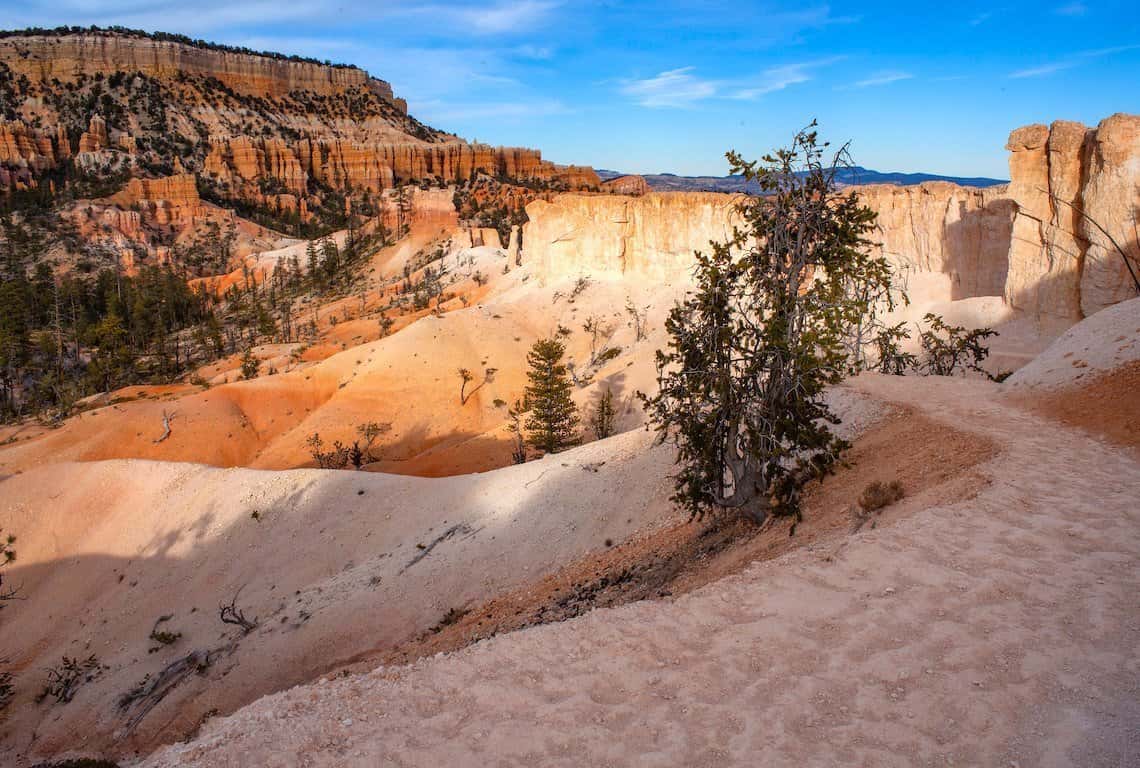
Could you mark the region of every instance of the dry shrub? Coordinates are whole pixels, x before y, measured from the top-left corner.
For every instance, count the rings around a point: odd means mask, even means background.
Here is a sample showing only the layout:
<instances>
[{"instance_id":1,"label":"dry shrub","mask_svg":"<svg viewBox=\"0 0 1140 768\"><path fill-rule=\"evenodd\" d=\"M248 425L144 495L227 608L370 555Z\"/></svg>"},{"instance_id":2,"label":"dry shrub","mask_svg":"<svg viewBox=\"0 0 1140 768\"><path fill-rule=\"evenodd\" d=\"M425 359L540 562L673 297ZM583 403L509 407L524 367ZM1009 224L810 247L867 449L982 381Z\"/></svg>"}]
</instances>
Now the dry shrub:
<instances>
[{"instance_id":1,"label":"dry shrub","mask_svg":"<svg viewBox=\"0 0 1140 768\"><path fill-rule=\"evenodd\" d=\"M903 498L904 494L903 488L900 482L896 480L889 483L874 481L868 484L862 492L858 501L860 507L864 513L869 513L886 507Z\"/></svg>"}]
</instances>

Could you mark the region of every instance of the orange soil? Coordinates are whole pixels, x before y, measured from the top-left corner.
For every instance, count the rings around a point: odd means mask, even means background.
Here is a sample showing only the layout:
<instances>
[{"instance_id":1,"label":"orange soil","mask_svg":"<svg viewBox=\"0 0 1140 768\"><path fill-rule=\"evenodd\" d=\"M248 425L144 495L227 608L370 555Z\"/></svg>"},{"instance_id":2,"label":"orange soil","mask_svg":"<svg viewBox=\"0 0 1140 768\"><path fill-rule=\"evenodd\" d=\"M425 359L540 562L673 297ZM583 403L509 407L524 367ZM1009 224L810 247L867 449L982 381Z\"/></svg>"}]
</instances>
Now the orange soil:
<instances>
[{"instance_id":1,"label":"orange soil","mask_svg":"<svg viewBox=\"0 0 1140 768\"><path fill-rule=\"evenodd\" d=\"M1115 444L1130 448L1140 457L1140 361L1132 361L1078 386L1044 394L1016 396L1013 400L1037 413L1100 436Z\"/></svg>"}]
</instances>

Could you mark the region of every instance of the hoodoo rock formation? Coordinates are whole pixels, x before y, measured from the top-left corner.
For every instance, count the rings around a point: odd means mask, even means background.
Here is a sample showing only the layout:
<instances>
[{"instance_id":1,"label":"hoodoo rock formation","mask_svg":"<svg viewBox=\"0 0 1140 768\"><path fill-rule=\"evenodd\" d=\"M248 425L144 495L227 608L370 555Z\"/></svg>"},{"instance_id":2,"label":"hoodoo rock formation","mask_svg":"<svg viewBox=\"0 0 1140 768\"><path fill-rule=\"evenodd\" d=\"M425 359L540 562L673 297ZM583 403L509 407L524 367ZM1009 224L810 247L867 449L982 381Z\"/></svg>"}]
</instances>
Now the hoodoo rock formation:
<instances>
[{"instance_id":1,"label":"hoodoo rock formation","mask_svg":"<svg viewBox=\"0 0 1140 768\"><path fill-rule=\"evenodd\" d=\"M303 194L312 180L337 190L366 189L375 192L402 183L430 179L446 182L465 182L481 174L514 179L562 183L566 188L597 187L601 182L591 168L576 166L558 166L543 160L539 150L485 145L454 141L438 144L414 143L369 143L339 139L304 139L292 144L280 139L255 139L240 137L211 137L209 153L205 160L204 171L207 176L229 185L255 184L272 179L296 194Z\"/></svg>"},{"instance_id":2,"label":"hoodoo rock formation","mask_svg":"<svg viewBox=\"0 0 1140 768\"><path fill-rule=\"evenodd\" d=\"M1097 128L1090 129L1078 123L1058 121L1049 126L1034 125L1014 130L1009 139L1011 181L1008 194L1017 204L1009 255L1010 276L1004 294L1010 305L1028 312L1077 319L1136 295L1119 247L1140 266L1140 229L1136 229L1140 208L1140 115L1116 114L1102 121Z\"/></svg>"},{"instance_id":3,"label":"hoodoo rock formation","mask_svg":"<svg viewBox=\"0 0 1140 768\"><path fill-rule=\"evenodd\" d=\"M0 194L117 172L147 178L187 172L204 184L207 199L224 205L256 209L269 215L285 211L305 221L316 214L333 224L344 207L339 197L362 197L402 183L467 183L482 174L560 191L600 188L601 182L592 168L551 164L534 149L473 144L415 121L387 83L357 69L135 33L95 31L0 36Z\"/></svg>"}]
</instances>

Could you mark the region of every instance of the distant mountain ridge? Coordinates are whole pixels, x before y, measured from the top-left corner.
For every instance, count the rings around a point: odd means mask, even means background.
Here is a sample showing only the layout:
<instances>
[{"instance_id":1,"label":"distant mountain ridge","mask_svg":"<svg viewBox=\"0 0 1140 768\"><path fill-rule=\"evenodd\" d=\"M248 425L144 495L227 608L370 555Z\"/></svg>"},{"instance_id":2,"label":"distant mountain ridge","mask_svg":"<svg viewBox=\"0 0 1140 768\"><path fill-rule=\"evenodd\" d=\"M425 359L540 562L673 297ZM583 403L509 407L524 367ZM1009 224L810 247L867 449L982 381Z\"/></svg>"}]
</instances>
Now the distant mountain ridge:
<instances>
[{"instance_id":1,"label":"distant mountain ridge","mask_svg":"<svg viewBox=\"0 0 1140 768\"><path fill-rule=\"evenodd\" d=\"M971 187L985 188L1009 183L1005 180L982 177L960 177L923 173L882 172L856 166L838 171L838 180L843 185L889 184L902 186L915 185L931 181L943 181ZM684 176L668 173L641 175L653 191L710 191L732 193L748 192L753 193L759 190L758 185L745 181L741 176ZM628 175L617 171L600 169L596 171L602 180L606 181Z\"/></svg>"}]
</instances>

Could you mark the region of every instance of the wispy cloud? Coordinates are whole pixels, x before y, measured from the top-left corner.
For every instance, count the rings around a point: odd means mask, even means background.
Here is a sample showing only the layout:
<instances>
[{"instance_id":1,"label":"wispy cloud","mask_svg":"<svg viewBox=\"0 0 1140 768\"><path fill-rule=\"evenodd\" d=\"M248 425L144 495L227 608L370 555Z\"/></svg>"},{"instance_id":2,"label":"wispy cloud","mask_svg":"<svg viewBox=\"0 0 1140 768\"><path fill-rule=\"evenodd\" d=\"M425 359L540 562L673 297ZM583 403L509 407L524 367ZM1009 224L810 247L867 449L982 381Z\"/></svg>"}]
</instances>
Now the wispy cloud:
<instances>
[{"instance_id":1,"label":"wispy cloud","mask_svg":"<svg viewBox=\"0 0 1140 768\"><path fill-rule=\"evenodd\" d=\"M1020 79L1045 76L1073 68L1081 64L1083 60L1100 58L1130 51L1140 49L1140 44L1125 45L1079 51L1071 54L1064 59L1034 67L1018 70L1011 73L1007 77L1014 79Z\"/></svg>"},{"instance_id":2,"label":"wispy cloud","mask_svg":"<svg viewBox=\"0 0 1140 768\"><path fill-rule=\"evenodd\" d=\"M1066 16L1083 16L1088 12L1088 8L1084 3L1078 2L1071 2L1053 9L1055 14Z\"/></svg>"},{"instance_id":3,"label":"wispy cloud","mask_svg":"<svg viewBox=\"0 0 1140 768\"><path fill-rule=\"evenodd\" d=\"M1016 79L1032 78L1046 76L1075 66L1075 62L1055 62L1050 64L1015 71L1009 74L1009 78Z\"/></svg>"},{"instance_id":4,"label":"wispy cloud","mask_svg":"<svg viewBox=\"0 0 1140 768\"><path fill-rule=\"evenodd\" d=\"M814 79L813 70L833 64L844 59L841 55L827 58L784 65L768 69L759 77L735 87L734 91L730 94L731 98L742 100L751 100L767 94L783 90L793 85L809 82Z\"/></svg>"},{"instance_id":5,"label":"wispy cloud","mask_svg":"<svg viewBox=\"0 0 1140 768\"><path fill-rule=\"evenodd\" d=\"M717 93L719 86L717 82L700 78L693 74L694 67L684 67L666 71L650 78L625 81L620 92L632 97L640 105L652 108L682 108L690 106L695 102L710 98Z\"/></svg>"},{"instance_id":6,"label":"wispy cloud","mask_svg":"<svg viewBox=\"0 0 1140 768\"><path fill-rule=\"evenodd\" d=\"M490 34L525 31L544 20L551 11L558 7L559 3L540 0L524 0L520 2L502 2L492 6L461 9L456 11L462 18L470 23L474 32L485 34Z\"/></svg>"},{"instance_id":7,"label":"wispy cloud","mask_svg":"<svg viewBox=\"0 0 1140 768\"><path fill-rule=\"evenodd\" d=\"M548 22L552 14L562 3L557 0L521 0L514 2L500 0L493 3L460 4L445 2L418 2L377 4L377 8L360 11L365 15L397 21L412 21L424 31L447 37L464 37L515 36L533 33Z\"/></svg>"},{"instance_id":8,"label":"wispy cloud","mask_svg":"<svg viewBox=\"0 0 1140 768\"><path fill-rule=\"evenodd\" d=\"M884 71L878 72L865 79L856 82L853 86L859 88L880 86L911 79L915 77L910 73L895 70L897 71Z\"/></svg>"},{"instance_id":9,"label":"wispy cloud","mask_svg":"<svg viewBox=\"0 0 1140 768\"><path fill-rule=\"evenodd\" d=\"M977 14L968 21L969 26L978 26L986 22L993 17L993 13L988 11Z\"/></svg>"},{"instance_id":10,"label":"wispy cloud","mask_svg":"<svg viewBox=\"0 0 1140 768\"><path fill-rule=\"evenodd\" d=\"M814 79L813 70L841 61L844 57L836 56L816 60L793 63L772 67L753 77L736 79L708 79L695 75L695 67L684 67L662 72L653 77L644 79L620 80L620 91L642 106L653 108L686 108L697 102L715 98L739 100L752 100Z\"/></svg>"},{"instance_id":11,"label":"wispy cloud","mask_svg":"<svg viewBox=\"0 0 1140 768\"><path fill-rule=\"evenodd\" d=\"M1074 55L1084 58L1096 58L1134 50L1140 49L1140 44L1125 45L1089 50L1079 52Z\"/></svg>"},{"instance_id":12,"label":"wispy cloud","mask_svg":"<svg viewBox=\"0 0 1140 768\"><path fill-rule=\"evenodd\" d=\"M555 54L555 48L548 46L538 46L530 44L524 44L511 49L507 52L518 58L540 61L544 61L552 59Z\"/></svg>"}]
</instances>

